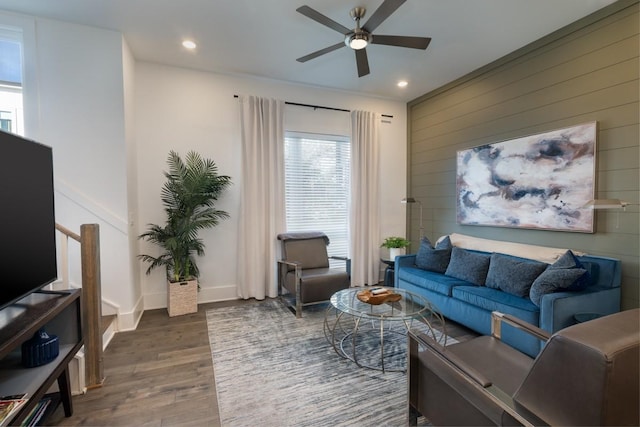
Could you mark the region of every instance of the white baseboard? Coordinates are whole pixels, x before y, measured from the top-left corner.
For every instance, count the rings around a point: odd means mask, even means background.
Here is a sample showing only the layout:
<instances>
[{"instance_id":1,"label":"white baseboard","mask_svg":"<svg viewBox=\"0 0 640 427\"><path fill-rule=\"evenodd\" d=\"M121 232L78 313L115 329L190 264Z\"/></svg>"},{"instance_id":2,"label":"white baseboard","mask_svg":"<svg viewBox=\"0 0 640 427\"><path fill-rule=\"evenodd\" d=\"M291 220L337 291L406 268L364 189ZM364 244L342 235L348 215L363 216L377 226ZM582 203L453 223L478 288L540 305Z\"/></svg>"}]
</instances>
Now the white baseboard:
<instances>
[{"instance_id":1,"label":"white baseboard","mask_svg":"<svg viewBox=\"0 0 640 427\"><path fill-rule=\"evenodd\" d=\"M204 303L224 301L234 300L238 299L237 292L237 287L234 285L228 285L226 286L211 287L205 288L201 288L198 293L198 303ZM167 308L167 295L165 291L161 293L147 294L144 295L144 310Z\"/></svg>"},{"instance_id":2,"label":"white baseboard","mask_svg":"<svg viewBox=\"0 0 640 427\"><path fill-rule=\"evenodd\" d=\"M198 299L198 303L206 303L213 302L226 301L238 299L237 289L237 285L228 285L226 286L213 287L205 288L201 288L199 292Z\"/></svg>"},{"instance_id":3,"label":"white baseboard","mask_svg":"<svg viewBox=\"0 0 640 427\"><path fill-rule=\"evenodd\" d=\"M145 309L144 304L146 297L141 296L138 300L134 308L131 312L124 313L120 312L118 316L118 332L123 331L130 331L136 329Z\"/></svg>"}]
</instances>

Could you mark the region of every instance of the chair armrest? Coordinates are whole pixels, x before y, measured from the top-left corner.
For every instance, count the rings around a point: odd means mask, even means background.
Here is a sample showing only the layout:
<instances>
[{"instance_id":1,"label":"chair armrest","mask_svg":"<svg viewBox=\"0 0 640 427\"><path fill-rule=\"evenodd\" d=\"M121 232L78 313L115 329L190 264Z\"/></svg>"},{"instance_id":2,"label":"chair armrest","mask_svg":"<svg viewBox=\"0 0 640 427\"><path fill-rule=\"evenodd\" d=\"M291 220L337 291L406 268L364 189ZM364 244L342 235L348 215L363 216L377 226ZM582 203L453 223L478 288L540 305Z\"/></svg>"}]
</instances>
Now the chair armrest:
<instances>
[{"instance_id":1,"label":"chair armrest","mask_svg":"<svg viewBox=\"0 0 640 427\"><path fill-rule=\"evenodd\" d=\"M502 313L497 311L492 311L491 330L491 335L497 339L501 339L501 326L503 322L529 334L542 341L547 341L550 337L549 333L531 324L511 315Z\"/></svg>"},{"instance_id":2,"label":"chair armrest","mask_svg":"<svg viewBox=\"0 0 640 427\"><path fill-rule=\"evenodd\" d=\"M330 259L345 261L346 265L346 271L349 277L351 277L351 259L347 257L339 256L329 256Z\"/></svg>"},{"instance_id":3,"label":"chair armrest","mask_svg":"<svg viewBox=\"0 0 640 427\"><path fill-rule=\"evenodd\" d=\"M283 272L282 273L283 267L286 267L284 275L290 271L294 271L296 278L300 277L302 268L301 269L302 264L296 261L278 260L278 276L282 276ZM279 281L283 280L285 277L279 277Z\"/></svg>"},{"instance_id":4,"label":"chair armrest","mask_svg":"<svg viewBox=\"0 0 640 427\"><path fill-rule=\"evenodd\" d=\"M439 357L448 361L463 373L467 375L479 385L484 388L491 386L492 382L487 378L458 357L454 354L446 351L446 347L442 346L430 337L426 335L422 334L419 335L409 330L409 337L417 342L421 345L429 348L432 352L436 353Z\"/></svg>"},{"instance_id":5,"label":"chair armrest","mask_svg":"<svg viewBox=\"0 0 640 427\"><path fill-rule=\"evenodd\" d=\"M296 261L292 261L280 260L279 259L278 264L283 265L287 265L293 267L297 267L301 265L301 263Z\"/></svg>"},{"instance_id":6,"label":"chair armrest","mask_svg":"<svg viewBox=\"0 0 640 427\"><path fill-rule=\"evenodd\" d=\"M408 373L410 406L414 404L418 391L416 378L420 378L419 369L429 369L433 373L438 376L462 396L470 387L491 401L507 414L511 416L518 425L528 426L532 427L539 424L531 421L531 416L521 413L515 406L513 398L472 367L428 336L409 331L408 336L409 343L408 348L409 353L408 357L409 369ZM427 367L421 368L417 360L420 345L422 345L429 354L441 363L451 372L458 381L446 381L447 375L442 376L433 369L439 369L431 364ZM473 404L471 400L468 401Z\"/></svg>"}]
</instances>

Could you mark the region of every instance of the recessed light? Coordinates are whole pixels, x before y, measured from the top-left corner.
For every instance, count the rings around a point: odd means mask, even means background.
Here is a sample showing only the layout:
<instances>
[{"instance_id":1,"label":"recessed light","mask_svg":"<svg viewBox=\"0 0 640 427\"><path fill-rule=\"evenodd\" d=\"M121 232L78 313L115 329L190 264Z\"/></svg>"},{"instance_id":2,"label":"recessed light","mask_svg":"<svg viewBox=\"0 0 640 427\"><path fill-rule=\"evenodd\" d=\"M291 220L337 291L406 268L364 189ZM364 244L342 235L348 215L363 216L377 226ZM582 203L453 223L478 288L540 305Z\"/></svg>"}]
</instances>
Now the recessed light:
<instances>
[{"instance_id":1,"label":"recessed light","mask_svg":"<svg viewBox=\"0 0 640 427\"><path fill-rule=\"evenodd\" d=\"M197 46L195 42L191 40L184 40L181 45L187 49L194 50Z\"/></svg>"},{"instance_id":2,"label":"recessed light","mask_svg":"<svg viewBox=\"0 0 640 427\"><path fill-rule=\"evenodd\" d=\"M407 86L408 84L408 82L403 80L402 81L398 81L397 86L402 88Z\"/></svg>"}]
</instances>

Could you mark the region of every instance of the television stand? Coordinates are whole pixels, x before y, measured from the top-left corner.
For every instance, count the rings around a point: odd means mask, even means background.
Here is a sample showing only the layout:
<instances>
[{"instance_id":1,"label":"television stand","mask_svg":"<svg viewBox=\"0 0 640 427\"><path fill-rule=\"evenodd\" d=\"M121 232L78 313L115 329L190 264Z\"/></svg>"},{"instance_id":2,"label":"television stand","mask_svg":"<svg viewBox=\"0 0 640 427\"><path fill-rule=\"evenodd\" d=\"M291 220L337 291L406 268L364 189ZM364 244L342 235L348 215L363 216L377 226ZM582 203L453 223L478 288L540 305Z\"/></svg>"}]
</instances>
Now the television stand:
<instances>
[{"instance_id":1,"label":"television stand","mask_svg":"<svg viewBox=\"0 0 640 427\"><path fill-rule=\"evenodd\" d=\"M7 425L21 424L45 395L53 383L57 381L59 389L59 400L63 405L65 416L70 417L73 412L68 366L71 360L83 345L81 321L80 294L82 290L76 289L58 292L35 292L0 311L0 396L19 395L24 394L27 401L18 412L0 423L0 427ZM26 368L21 365L21 345L43 327L48 334L59 336L59 356L47 364L32 368ZM51 413L56 406L51 405L46 412Z\"/></svg>"}]
</instances>

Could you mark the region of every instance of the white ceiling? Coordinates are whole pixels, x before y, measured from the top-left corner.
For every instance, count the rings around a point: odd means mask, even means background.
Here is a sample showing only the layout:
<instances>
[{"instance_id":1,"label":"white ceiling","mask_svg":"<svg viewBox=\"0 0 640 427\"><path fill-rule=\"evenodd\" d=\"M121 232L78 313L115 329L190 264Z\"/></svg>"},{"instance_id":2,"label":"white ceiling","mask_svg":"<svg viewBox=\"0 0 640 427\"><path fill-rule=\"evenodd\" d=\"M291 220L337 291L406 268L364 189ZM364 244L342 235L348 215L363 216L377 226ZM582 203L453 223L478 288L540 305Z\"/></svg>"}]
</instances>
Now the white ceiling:
<instances>
[{"instance_id":1,"label":"white ceiling","mask_svg":"<svg viewBox=\"0 0 640 427\"><path fill-rule=\"evenodd\" d=\"M609 4L615 0L408 0L372 33L432 37L431 43L426 51L377 45L367 47L371 73L361 78L357 77L354 53L346 47L304 63L298 63L295 59L341 41L344 36L296 12L297 7L306 4L350 29L355 26L348 13L355 5L368 8L363 24L383 0L46 0L0 0L0 9L119 31L123 33L136 59L208 71L246 75L356 92L399 100L408 101L443 85L511 52ZM181 45L182 38L191 38L199 44L195 52L186 51ZM407 80L410 84L402 90L395 85L398 80Z\"/></svg>"}]
</instances>

